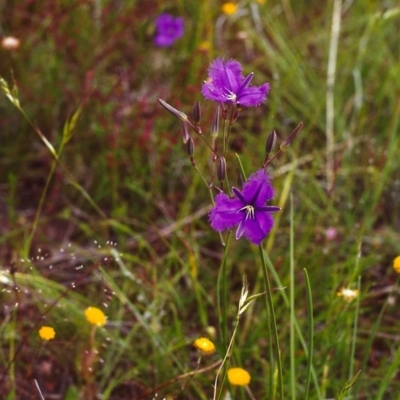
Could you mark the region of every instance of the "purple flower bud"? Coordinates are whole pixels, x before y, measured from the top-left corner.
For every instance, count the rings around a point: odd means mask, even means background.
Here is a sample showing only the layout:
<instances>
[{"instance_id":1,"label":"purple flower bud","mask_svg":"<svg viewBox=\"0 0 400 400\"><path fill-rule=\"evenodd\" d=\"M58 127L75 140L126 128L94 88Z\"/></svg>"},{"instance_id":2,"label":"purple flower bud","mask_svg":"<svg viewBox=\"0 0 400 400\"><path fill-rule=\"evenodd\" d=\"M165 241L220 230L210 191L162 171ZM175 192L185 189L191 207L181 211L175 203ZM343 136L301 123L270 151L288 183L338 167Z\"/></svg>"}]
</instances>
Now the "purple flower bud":
<instances>
[{"instance_id":1,"label":"purple flower bud","mask_svg":"<svg viewBox=\"0 0 400 400\"><path fill-rule=\"evenodd\" d=\"M298 124L298 125L293 131L288 138L283 141L280 146L280 149L282 152L286 150L292 143L303 126L303 124L302 122Z\"/></svg>"},{"instance_id":2,"label":"purple flower bud","mask_svg":"<svg viewBox=\"0 0 400 400\"><path fill-rule=\"evenodd\" d=\"M277 135L275 130L269 134L269 135L267 139L266 146L266 152L268 156L274 148L277 140Z\"/></svg>"},{"instance_id":3,"label":"purple flower bud","mask_svg":"<svg viewBox=\"0 0 400 400\"><path fill-rule=\"evenodd\" d=\"M225 181L226 175L226 162L225 157L222 156L218 158L217 167L217 176L219 181L221 182Z\"/></svg>"},{"instance_id":4,"label":"purple flower bud","mask_svg":"<svg viewBox=\"0 0 400 400\"><path fill-rule=\"evenodd\" d=\"M187 152L190 157L192 157L194 154L195 147L193 139L190 136L187 142L186 141L186 146Z\"/></svg>"},{"instance_id":5,"label":"purple flower bud","mask_svg":"<svg viewBox=\"0 0 400 400\"><path fill-rule=\"evenodd\" d=\"M193 119L196 125L199 124L201 117L201 110L200 105L198 101L196 101L193 108Z\"/></svg>"}]
</instances>

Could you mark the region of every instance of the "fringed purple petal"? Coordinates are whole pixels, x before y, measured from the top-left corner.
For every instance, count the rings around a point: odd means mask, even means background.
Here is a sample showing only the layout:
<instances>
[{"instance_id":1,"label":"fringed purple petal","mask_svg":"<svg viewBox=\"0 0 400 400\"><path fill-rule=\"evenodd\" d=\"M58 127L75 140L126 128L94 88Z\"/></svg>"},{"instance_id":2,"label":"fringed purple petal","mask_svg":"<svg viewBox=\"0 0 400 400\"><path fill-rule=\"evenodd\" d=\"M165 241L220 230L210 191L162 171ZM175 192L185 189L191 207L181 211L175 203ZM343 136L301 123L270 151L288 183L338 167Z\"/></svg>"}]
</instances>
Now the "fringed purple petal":
<instances>
[{"instance_id":1,"label":"fringed purple petal","mask_svg":"<svg viewBox=\"0 0 400 400\"><path fill-rule=\"evenodd\" d=\"M274 195L274 190L270 182L269 177L264 169L261 169L256 172L252 174L244 185L242 190L242 194L247 204L251 204L255 207L259 208L265 206L266 202L272 199Z\"/></svg>"},{"instance_id":2,"label":"fringed purple petal","mask_svg":"<svg viewBox=\"0 0 400 400\"><path fill-rule=\"evenodd\" d=\"M216 88L212 82L205 82L202 86L202 93L205 98L212 101L219 102L223 103L226 102L226 95L221 91L217 88Z\"/></svg>"},{"instance_id":3,"label":"fringed purple petal","mask_svg":"<svg viewBox=\"0 0 400 400\"><path fill-rule=\"evenodd\" d=\"M244 77L242 74L242 67L240 63L235 60L230 60L225 63L224 74L225 72L224 83L224 88L228 89L232 93L236 94L242 84Z\"/></svg>"},{"instance_id":4,"label":"fringed purple petal","mask_svg":"<svg viewBox=\"0 0 400 400\"><path fill-rule=\"evenodd\" d=\"M237 100L236 100L238 104L247 107L254 106L258 106L264 102L268 93L270 86L269 84L265 84L259 87L256 86L246 87L237 94Z\"/></svg>"},{"instance_id":5,"label":"fringed purple petal","mask_svg":"<svg viewBox=\"0 0 400 400\"><path fill-rule=\"evenodd\" d=\"M215 202L215 207L210 211L209 216L210 222L213 229L217 231L221 231L230 229L234 227L239 224L243 217L242 213L238 212L242 207L242 203L237 198L231 199L225 193L221 193L216 196Z\"/></svg>"},{"instance_id":6,"label":"fringed purple petal","mask_svg":"<svg viewBox=\"0 0 400 400\"><path fill-rule=\"evenodd\" d=\"M259 212L261 211L255 213L255 218L246 220L243 224L244 226L244 236L252 242L253 244L258 245L262 242L271 230L273 226L273 219L271 215L267 212Z\"/></svg>"}]
</instances>

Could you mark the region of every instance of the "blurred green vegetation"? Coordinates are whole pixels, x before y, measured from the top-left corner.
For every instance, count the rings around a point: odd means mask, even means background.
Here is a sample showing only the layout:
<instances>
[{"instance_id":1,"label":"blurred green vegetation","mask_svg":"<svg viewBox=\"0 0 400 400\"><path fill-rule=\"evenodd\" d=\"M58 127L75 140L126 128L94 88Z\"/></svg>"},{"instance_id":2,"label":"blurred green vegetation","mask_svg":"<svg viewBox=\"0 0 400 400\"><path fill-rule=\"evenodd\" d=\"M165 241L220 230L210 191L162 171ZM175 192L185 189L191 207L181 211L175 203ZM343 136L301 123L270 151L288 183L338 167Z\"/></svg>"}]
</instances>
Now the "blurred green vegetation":
<instances>
[{"instance_id":1,"label":"blurred green vegetation","mask_svg":"<svg viewBox=\"0 0 400 400\"><path fill-rule=\"evenodd\" d=\"M310 399L334 398L357 371L362 370L349 398L376 399L398 398L399 291L391 260L400 253L400 43L399 39L400 9L396 1L342 1L339 38L333 92L333 187L327 180L327 78L334 2L276 0L239 2L235 15L223 15L219 1L129 1L107 0L54 1L7 0L0 4L0 35L17 37L21 43L17 49L0 48L0 75L11 88L18 88L18 97L25 116L3 94L0 98L0 240L2 321L0 332L2 373L0 391L8 399L33 399L33 379L37 379L45 398L90 399L102 393L102 399L137 399L162 383L196 368L197 355L191 345L198 336L211 336L218 327L216 308L216 282L223 252L218 235L208 227L209 192L193 168L182 144L180 123L157 103L159 97L190 116L195 100L201 102L203 133L208 135L214 106L203 99L200 92L210 61L219 56L241 61L245 73L254 72L253 84L271 83L271 90L264 106L243 110L233 127L229 162L232 183L237 170L234 152L239 154L247 174L261 167L267 135L275 128L280 143L301 120L305 126L289 150L275 160L270 169L276 191L274 203L283 206L265 246L284 287L289 286L289 215L288 190L294 198L295 309L302 331L307 331L305 290L302 269L307 268L313 293L315 344L314 366L320 388L311 387ZM232 363L246 368L252 374L251 391L257 399L267 398L269 368L266 317L262 302L257 301L242 316ZM244 272L248 277L251 293L263 290L257 249L244 240L232 241L228 256L230 317L234 322ZM160 389L159 395L167 398L208 399L212 397L215 369ZM186 34L168 49L153 46L154 19L163 11L184 17ZM285 382L289 380L289 316L278 282L272 280ZM108 324L96 332L94 346L82 311L89 306L97 306L107 313ZM352 340L356 300L348 304L335 294L343 287L357 288L358 276L361 280L357 338ZM296 341L296 392L299 399L304 395L306 356ZM195 162L207 179L210 171L209 153L196 136ZM55 340L42 345L36 331L41 324L52 325L58 333ZM63 146L57 162L42 137L46 137L57 152ZM249 398L245 391L231 390L232 399ZM201 360L201 368L211 364L224 354ZM97 360L90 365L90 345L98 350ZM69 132L68 124L76 114L76 124ZM351 345L355 343L355 358L351 357ZM284 394L290 398L289 382ZM64 143L66 133L73 136Z\"/></svg>"}]
</instances>

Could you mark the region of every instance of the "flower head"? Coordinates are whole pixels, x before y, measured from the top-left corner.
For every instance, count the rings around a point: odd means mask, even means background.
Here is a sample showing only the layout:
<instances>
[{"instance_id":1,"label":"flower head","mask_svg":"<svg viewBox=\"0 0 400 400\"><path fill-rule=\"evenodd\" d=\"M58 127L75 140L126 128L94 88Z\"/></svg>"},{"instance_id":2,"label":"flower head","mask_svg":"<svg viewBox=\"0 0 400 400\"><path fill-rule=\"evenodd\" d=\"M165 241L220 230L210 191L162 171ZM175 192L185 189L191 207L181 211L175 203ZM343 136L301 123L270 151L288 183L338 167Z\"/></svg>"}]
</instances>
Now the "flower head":
<instances>
[{"instance_id":1,"label":"flower head","mask_svg":"<svg viewBox=\"0 0 400 400\"><path fill-rule=\"evenodd\" d=\"M253 72L246 77L243 76L241 64L235 60L230 60L226 62L220 58L216 58L211 64L209 70L209 80L203 83L202 90L203 96L207 99L228 104L235 104L246 107L257 106L264 102L270 87L268 83L258 86L249 86L253 77Z\"/></svg>"},{"instance_id":2,"label":"flower head","mask_svg":"<svg viewBox=\"0 0 400 400\"><path fill-rule=\"evenodd\" d=\"M106 317L102 310L98 308L94 307L88 307L85 311L85 315L88 322L94 325L101 326L103 326L106 322Z\"/></svg>"},{"instance_id":3,"label":"flower head","mask_svg":"<svg viewBox=\"0 0 400 400\"><path fill-rule=\"evenodd\" d=\"M337 294L338 297L343 297L343 300L347 301L345 302L350 302L356 298L357 298L359 293L358 290L354 290L349 288L342 288Z\"/></svg>"},{"instance_id":4,"label":"flower head","mask_svg":"<svg viewBox=\"0 0 400 400\"><path fill-rule=\"evenodd\" d=\"M56 333L55 332L54 328L47 326L42 326L38 331L40 338L46 341L48 341L54 339Z\"/></svg>"},{"instance_id":5,"label":"flower head","mask_svg":"<svg viewBox=\"0 0 400 400\"><path fill-rule=\"evenodd\" d=\"M240 386L245 386L249 384L251 379L251 377L249 373L244 369L237 367L236 368L232 368L228 369L227 373L229 382L233 385Z\"/></svg>"},{"instance_id":6,"label":"flower head","mask_svg":"<svg viewBox=\"0 0 400 400\"><path fill-rule=\"evenodd\" d=\"M176 40L183 36L184 32L184 23L182 18L178 17L174 17L168 13L164 13L159 15L155 22L156 28L156 33L154 37L154 44L161 47L168 47L172 45Z\"/></svg>"},{"instance_id":7,"label":"flower head","mask_svg":"<svg viewBox=\"0 0 400 400\"><path fill-rule=\"evenodd\" d=\"M199 350L202 354L207 355L213 354L216 351L215 346L212 341L211 341L207 338L199 338L194 341L193 346Z\"/></svg>"},{"instance_id":8,"label":"flower head","mask_svg":"<svg viewBox=\"0 0 400 400\"><path fill-rule=\"evenodd\" d=\"M235 198L230 198L224 193L218 194L215 200L215 207L211 210L209 215L212 228L218 231L229 230L237 225L236 240L243 236L250 240L254 245L259 245L271 230L273 225L273 220L271 213L281 210L275 206L267 206L266 202L272 199L274 194L274 190L264 169L261 169L250 176L246 183L243 185L243 189L232 188Z\"/></svg>"},{"instance_id":9,"label":"flower head","mask_svg":"<svg viewBox=\"0 0 400 400\"><path fill-rule=\"evenodd\" d=\"M398 273L400 273L400 255L396 257L393 261L393 269Z\"/></svg>"},{"instance_id":10,"label":"flower head","mask_svg":"<svg viewBox=\"0 0 400 400\"><path fill-rule=\"evenodd\" d=\"M235 14L238 8L238 5L232 2L227 2L223 4L221 8L222 12L226 14L227 15L231 15Z\"/></svg>"}]
</instances>

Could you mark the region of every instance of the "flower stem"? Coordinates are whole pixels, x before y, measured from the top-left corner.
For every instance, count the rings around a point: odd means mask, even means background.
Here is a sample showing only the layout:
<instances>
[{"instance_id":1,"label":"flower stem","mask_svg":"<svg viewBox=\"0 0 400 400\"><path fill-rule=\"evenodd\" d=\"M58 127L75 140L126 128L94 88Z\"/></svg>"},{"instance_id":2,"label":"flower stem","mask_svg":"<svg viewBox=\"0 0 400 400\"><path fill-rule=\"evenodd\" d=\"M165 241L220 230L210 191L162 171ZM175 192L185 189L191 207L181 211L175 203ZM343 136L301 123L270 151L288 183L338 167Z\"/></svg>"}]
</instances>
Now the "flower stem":
<instances>
[{"instance_id":1,"label":"flower stem","mask_svg":"<svg viewBox=\"0 0 400 400\"><path fill-rule=\"evenodd\" d=\"M304 267L303 271L304 273L306 291L307 297L307 304L308 312L307 310L308 320L308 356L306 374L307 378L306 379L306 389L304 399L308 400L309 396L309 392L312 375L312 370L313 362L312 364L314 349L313 324L313 307L311 291L311 287L307 271Z\"/></svg>"},{"instance_id":2,"label":"flower stem","mask_svg":"<svg viewBox=\"0 0 400 400\"><path fill-rule=\"evenodd\" d=\"M227 257L231 233L229 231L226 241L226 245L224 249L224 253L222 262L218 277L217 288L218 319L219 321L220 336L222 351L225 354L227 350L227 264Z\"/></svg>"},{"instance_id":3,"label":"flower stem","mask_svg":"<svg viewBox=\"0 0 400 400\"><path fill-rule=\"evenodd\" d=\"M266 293L266 299L267 313L269 311L270 316L270 320L272 324L272 339L274 344L276 356L277 371L278 375L278 383L279 387L280 399L283 400L283 386L282 365L280 353L279 342L276 322L276 318L274 309L270 283L268 275L265 255L265 251L260 244L259 249L261 262Z\"/></svg>"}]
</instances>

